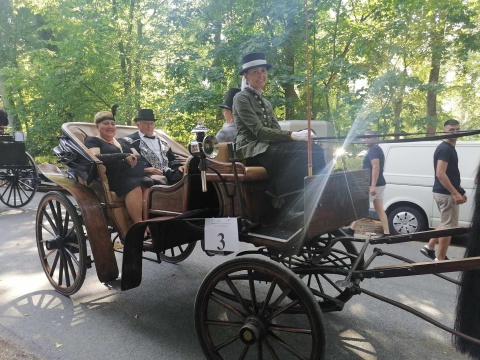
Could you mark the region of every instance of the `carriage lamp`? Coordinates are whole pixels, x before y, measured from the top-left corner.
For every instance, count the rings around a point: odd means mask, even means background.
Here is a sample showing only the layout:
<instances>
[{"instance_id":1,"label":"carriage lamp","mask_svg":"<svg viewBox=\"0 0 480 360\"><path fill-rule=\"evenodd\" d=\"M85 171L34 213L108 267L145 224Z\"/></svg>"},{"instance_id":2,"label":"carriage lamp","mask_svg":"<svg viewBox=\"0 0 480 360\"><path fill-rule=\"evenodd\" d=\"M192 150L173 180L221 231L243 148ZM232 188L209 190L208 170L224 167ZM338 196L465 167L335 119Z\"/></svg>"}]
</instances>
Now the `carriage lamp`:
<instances>
[{"instance_id":1,"label":"carriage lamp","mask_svg":"<svg viewBox=\"0 0 480 360\"><path fill-rule=\"evenodd\" d=\"M218 143L217 139L213 136L204 136L208 131L207 127L200 123L196 123L198 124L192 129L191 133L196 134L196 139L189 142L188 148L189 152L200 159L199 165L199 169L201 173L202 191L206 193L207 189L206 174L207 166L205 158L208 157L210 158L215 157L218 152Z\"/></svg>"},{"instance_id":2,"label":"carriage lamp","mask_svg":"<svg viewBox=\"0 0 480 360\"><path fill-rule=\"evenodd\" d=\"M191 132L192 134L196 134L196 136L195 140L191 140L188 146L188 149L191 154L195 156L201 156L202 154L202 143L205 137L205 135L208 131L208 128L204 125L200 123L196 123L198 124L193 128Z\"/></svg>"}]
</instances>

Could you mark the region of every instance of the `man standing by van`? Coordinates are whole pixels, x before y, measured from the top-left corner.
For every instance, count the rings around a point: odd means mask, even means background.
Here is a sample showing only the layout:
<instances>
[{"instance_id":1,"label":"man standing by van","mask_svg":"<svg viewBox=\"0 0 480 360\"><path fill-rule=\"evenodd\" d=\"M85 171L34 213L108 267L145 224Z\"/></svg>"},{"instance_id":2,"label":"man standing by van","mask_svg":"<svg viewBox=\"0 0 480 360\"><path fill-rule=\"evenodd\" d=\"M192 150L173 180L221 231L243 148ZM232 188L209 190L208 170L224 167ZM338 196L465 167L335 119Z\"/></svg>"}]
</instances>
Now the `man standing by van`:
<instances>
[{"instance_id":1,"label":"man standing by van","mask_svg":"<svg viewBox=\"0 0 480 360\"><path fill-rule=\"evenodd\" d=\"M464 203L468 200L464 190L460 185L461 179L458 164L458 156L455 147L457 138L445 139L436 149L434 155L434 164L435 178L433 188L433 195L440 213L441 222L436 229L446 229L453 228L458 226L459 210L459 205ZM422 254L436 261L441 260L448 260L446 253L451 240L451 236L430 239L428 245L426 245L420 250ZM454 119L449 119L444 124L444 132L457 132L461 129L458 121ZM438 251L435 257L435 245L438 244Z\"/></svg>"},{"instance_id":2,"label":"man standing by van","mask_svg":"<svg viewBox=\"0 0 480 360\"><path fill-rule=\"evenodd\" d=\"M383 235L386 236L390 235L388 223L388 219L383 206L383 196L386 184L386 182L383 173L385 158L383 151L378 145L378 133L372 131L368 131L364 134L369 136L366 140L368 148L368 151L363 161L362 169L370 169L370 177L369 200L373 204L383 228ZM355 232L355 221L350 226L342 229L348 236L353 236Z\"/></svg>"}]
</instances>

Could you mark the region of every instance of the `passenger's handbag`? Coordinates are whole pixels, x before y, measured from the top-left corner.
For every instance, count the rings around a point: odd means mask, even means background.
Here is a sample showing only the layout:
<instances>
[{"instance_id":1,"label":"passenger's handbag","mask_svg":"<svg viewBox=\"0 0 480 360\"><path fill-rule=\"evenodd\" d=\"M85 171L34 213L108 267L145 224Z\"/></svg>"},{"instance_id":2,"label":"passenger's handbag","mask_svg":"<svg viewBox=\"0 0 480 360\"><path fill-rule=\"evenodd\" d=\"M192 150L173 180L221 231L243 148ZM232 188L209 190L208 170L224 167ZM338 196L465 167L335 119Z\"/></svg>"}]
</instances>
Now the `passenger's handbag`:
<instances>
[{"instance_id":1,"label":"passenger's handbag","mask_svg":"<svg viewBox=\"0 0 480 360\"><path fill-rule=\"evenodd\" d=\"M126 177L141 177L145 176L145 172L144 170L147 166L146 162L139 160L138 160L136 166L132 167L127 163L125 162L124 166L121 171L122 175Z\"/></svg>"}]
</instances>

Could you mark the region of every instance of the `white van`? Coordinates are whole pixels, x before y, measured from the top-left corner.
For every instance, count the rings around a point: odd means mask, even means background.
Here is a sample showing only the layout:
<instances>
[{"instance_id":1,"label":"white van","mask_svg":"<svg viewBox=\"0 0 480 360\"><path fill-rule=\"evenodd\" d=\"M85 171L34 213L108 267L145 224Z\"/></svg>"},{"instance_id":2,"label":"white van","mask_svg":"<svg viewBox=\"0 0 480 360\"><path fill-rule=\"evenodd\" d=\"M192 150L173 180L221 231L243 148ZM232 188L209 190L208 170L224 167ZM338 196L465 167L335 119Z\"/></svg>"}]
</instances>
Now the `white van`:
<instances>
[{"instance_id":1,"label":"white van","mask_svg":"<svg viewBox=\"0 0 480 360\"><path fill-rule=\"evenodd\" d=\"M433 142L420 142L381 144L385 157L384 175L387 183L384 195L384 207L388 216L390 230L392 234L404 234L417 232L436 227L440 222L440 215L433 197L432 188L434 181L433 154L440 141ZM473 208L473 196L475 175L480 163L480 141L457 141L456 148L458 154L461 179L461 185L466 191L468 199L467 203L460 205L459 226L469 226Z\"/></svg>"}]
</instances>

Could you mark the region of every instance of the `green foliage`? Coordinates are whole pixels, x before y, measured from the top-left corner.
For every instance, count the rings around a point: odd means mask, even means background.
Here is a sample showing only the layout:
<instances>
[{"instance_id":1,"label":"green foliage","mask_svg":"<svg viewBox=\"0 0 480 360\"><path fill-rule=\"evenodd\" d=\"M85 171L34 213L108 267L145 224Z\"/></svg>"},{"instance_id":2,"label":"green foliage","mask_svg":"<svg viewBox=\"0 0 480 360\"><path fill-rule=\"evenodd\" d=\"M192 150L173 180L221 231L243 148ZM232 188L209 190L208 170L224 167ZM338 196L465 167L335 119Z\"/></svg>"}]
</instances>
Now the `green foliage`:
<instances>
[{"instance_id":1,"label":"green foliage","mask_svg":"<svg viewBox=\"0 0 480 360\"><path fill-rule=\"evenodd\" d=\"M35 156L50 156L62 123L68 121L91 121L95 112L119 104L117 122L128 125L139 108L152 108L159 119L159 125L180 142L187 143L192 136L189 132L197 122L203 122L214 135L223 123L218 107L228 87L240 86L239 59L248 52L263 51L273 66L264 95L274 104L278 119L306 119L307 94L310 99L312 118L331 121L338 135L373 129L381 132L424 131L431 124L440 124L448 117L460 118L463 128L474 128L480 125L478 104L479 94L480 36L477 30L480 19L478 2L471 0L439 0L434 2L423 0L369 0L360 2L320 1L308 2L308 24L306 20L305 2L298 0L174 0L89 1L83 0L47 1L20 0L0 2L0 93L15 127L27 132L27 149ZM427 117L426 102L427 93L435 93L437 115L433 118ZM431 81L432 58L439 58L439 81ZM306 30L310 47L306 53ZM310 86L307 90L307 65Z\"/></svg>"}]
</instances>

